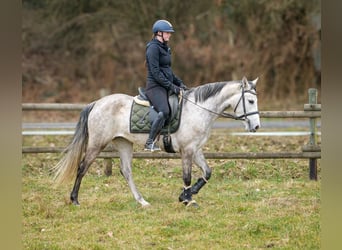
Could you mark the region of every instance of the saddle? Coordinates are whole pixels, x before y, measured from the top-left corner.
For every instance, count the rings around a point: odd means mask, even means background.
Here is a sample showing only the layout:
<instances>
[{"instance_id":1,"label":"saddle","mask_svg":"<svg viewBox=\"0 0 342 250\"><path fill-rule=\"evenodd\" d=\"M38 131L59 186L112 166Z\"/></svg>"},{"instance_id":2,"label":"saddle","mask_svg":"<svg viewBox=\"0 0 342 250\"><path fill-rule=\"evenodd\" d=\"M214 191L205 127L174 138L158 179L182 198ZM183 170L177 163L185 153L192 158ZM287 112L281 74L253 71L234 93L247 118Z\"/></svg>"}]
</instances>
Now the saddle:
<instances>
[{"instance_id":1,"label":"saddle","mask_svg":"<svg viewBox=\"0 0 342 250\"><path fill-rule=\"evenodd\" d=\"M139 86L138 90L139 94L133 98L133 102L131 107L130 122L130 133L149 133L151 128L152 123L156 117L158 113L150 103L145 93L145 89ZM162 129L160 134L164 135L168 135L177 131L179 127L180 123L181 114L182 108L182 102L176 94L171 94L168 99L171 112L170 119L167 121Z\"/></svg>"}]
</instances>

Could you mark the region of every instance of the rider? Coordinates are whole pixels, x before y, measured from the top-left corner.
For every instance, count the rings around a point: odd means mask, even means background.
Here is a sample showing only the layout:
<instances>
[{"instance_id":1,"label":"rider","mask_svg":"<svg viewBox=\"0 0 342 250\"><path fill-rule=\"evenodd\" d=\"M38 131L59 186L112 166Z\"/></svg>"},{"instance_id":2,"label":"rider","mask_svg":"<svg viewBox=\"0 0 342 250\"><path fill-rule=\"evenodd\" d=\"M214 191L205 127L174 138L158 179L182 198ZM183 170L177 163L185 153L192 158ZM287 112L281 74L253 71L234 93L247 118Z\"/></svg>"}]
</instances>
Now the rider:
<instances>
[{"instance_id":1,"label":"rider","mask_svg":"<svg viewBox=\"0 0 342 250\"><path fill-rule=\"evenodd\" d=\"M170 112L168 101L169 92L174 93L178 95L182 89L187 89L182 80L177 77L173 72L171 68L171 52L170 48L167 44L174 30L171 23L166 20L159 20L154 23L152 28L153 36L152 40L147 44L146 51L147 78L146 89L146 94L151 104L157 112L158 114L152 124L148 139L147 140L145 146L145 150L155 151L161 149L153 143L164 125L165 121L169 118Z\"/></svg>"}]
</instances>

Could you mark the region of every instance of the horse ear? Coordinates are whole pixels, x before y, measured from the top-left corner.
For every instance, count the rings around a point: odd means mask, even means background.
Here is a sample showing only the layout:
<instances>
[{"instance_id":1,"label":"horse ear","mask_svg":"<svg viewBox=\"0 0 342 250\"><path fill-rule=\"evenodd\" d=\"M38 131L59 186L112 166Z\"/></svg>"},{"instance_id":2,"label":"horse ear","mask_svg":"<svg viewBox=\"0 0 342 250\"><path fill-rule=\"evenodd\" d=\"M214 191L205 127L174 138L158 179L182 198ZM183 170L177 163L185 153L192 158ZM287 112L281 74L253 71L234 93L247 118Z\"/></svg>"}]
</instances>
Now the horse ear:
<instances>
[{"instance_id":1,"label":"horse ear","mask_svg":"<svg viewBox=\"0 0 342 250\"><path fill-rule=\"evenodd\" d=\"M251 81L252 83L253 88L257 87L256 86L257 80L258 82L259 77L258 76L255 80Z\"/></svg>"},{"instance_id":2,"label":"horse ear","mask_svg":"<svg viewBox=\"0 0 342 250\"><path fill-rule=\"evenodd\" d=\"M247 88L248 86L248 81L246 77L244 76L242 79L242 86L243 88Z\"/></svg>"}]
</instances>

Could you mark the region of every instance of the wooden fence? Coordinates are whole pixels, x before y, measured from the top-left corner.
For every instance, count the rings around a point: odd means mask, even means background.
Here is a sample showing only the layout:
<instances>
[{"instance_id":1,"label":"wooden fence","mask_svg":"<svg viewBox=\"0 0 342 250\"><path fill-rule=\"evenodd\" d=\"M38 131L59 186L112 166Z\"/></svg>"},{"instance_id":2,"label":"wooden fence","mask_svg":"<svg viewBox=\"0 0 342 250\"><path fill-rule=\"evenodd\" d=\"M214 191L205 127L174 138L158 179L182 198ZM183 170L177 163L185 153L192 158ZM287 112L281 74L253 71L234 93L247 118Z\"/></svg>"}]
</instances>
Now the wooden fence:
<instances>
[{"instance_id":1,"label":"wooden fence","mask_svg":"<svg viewBox=\"0 0 342 250\"><path fill-rule=\"evenodd\" d=\"M308 118L310 122L309 144L303 146L301 152L245 152L241 153L235 152L224 152L206 153L204 154L207 159L263 159L298 158L296 159L304 158L309 159L309 178L312 180L317 180L317 159L321 159L321 149L319 145L317 145L317 119L321 117L321 104L317 104L317 90L312 88L308 90L309 96L309 104L304 104L304 111L260 111L260 118ZM84 108L86 104L50 103L22 103L22 111L39 111L43 110L48 111L79 111ZM157 154L146 152L133 152L133 158L165 158L172 159L181 158L178 153L173 154L161 152ZM22 153L61 153L65 148L57 147L22 147ZM120 156L115 152L109 146L102 151L98 157L109 159L106 162L106 169L105 171L107 175L111 175L111 158L117 158Z\"/></svg>"}]
</instances>

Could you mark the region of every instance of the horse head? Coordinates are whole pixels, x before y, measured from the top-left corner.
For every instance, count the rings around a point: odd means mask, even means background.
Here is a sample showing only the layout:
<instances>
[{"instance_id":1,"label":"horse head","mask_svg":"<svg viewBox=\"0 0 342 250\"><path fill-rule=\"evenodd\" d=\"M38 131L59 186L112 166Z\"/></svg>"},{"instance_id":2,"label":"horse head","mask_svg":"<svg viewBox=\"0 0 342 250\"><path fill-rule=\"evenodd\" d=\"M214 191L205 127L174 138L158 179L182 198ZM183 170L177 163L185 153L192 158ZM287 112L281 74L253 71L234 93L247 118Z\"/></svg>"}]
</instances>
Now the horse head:
<instances>
[{"instance_id":1,"label":"horse head","mask_svg":"<svg viewBox=\"0 0 342 250\"><path fill-rule=\"evenodd\" d=\"M256 86L258 78L252 81L248 81L246 77L243 77L241 87L241 96L235 107L234 111L236 115L245 125L246 130L252 132L256 132L257 129L260 128L260 118L258 108L257 99Z\"/></svg>"}]
</instances>

